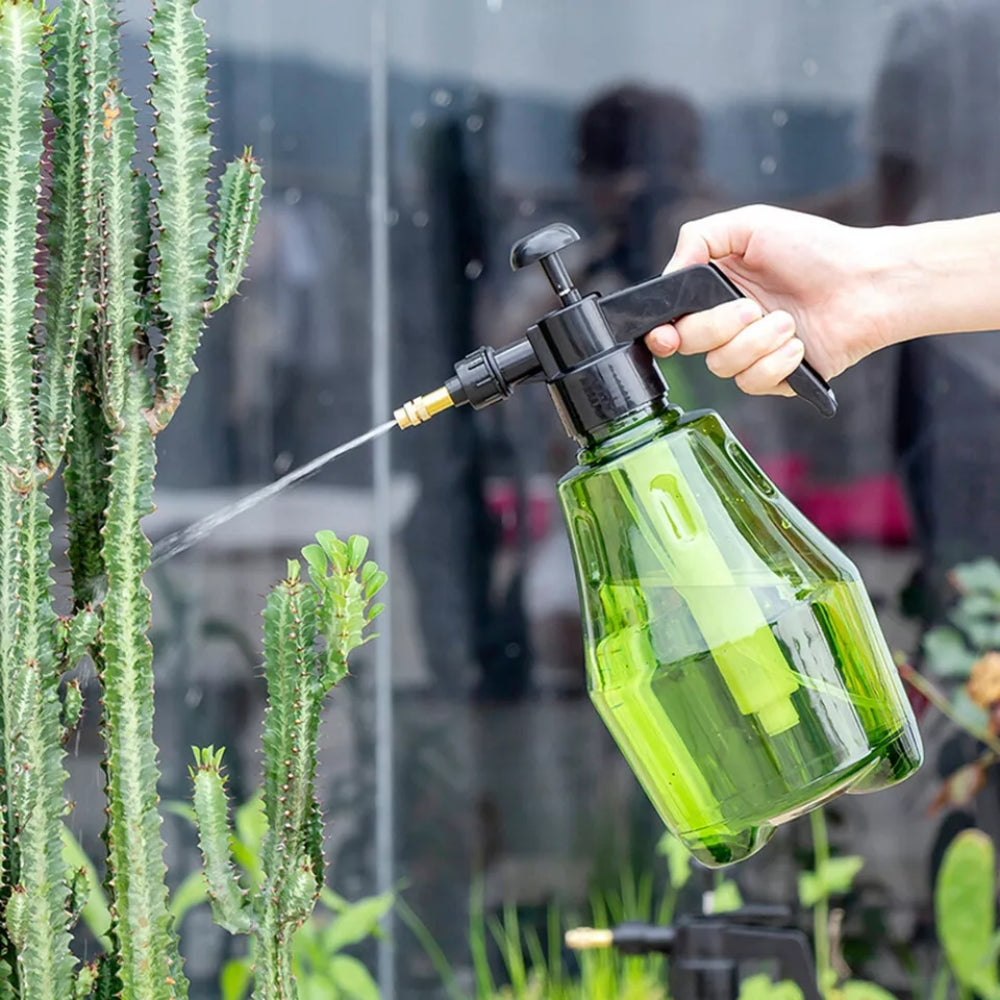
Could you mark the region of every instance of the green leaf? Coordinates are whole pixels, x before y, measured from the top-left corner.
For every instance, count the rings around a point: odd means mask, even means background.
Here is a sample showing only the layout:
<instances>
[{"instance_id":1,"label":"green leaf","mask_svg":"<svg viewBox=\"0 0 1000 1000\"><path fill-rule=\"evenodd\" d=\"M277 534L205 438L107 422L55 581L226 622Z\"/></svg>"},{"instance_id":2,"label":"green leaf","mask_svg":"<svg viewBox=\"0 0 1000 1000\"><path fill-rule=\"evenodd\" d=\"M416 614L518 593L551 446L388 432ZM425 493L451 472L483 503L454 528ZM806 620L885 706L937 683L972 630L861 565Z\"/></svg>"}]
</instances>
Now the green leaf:
<instances>
[{"instance_id":1,"label":"green leaf","mask_svg":"<svg viewBox=\"0 0 1000 1000\"><path fill-rule=\"evenodd\" d=\"M998 985L993 944L995 929L995 894L996 874L994 845L986 834L977 830L964 830L952 841L944 855L935 890L935 908L939 938L956 980L965 987L990 992Z\"/></svg>"},{"instance_id":2,"label":"green leaf","mask_svg":"<svg viewBox=\"0 0 1000 1000\"><path fill-rule=\"evenodd\" d=\"M348 568L353 572L357 572L362 565L369 547L369 542L367 538L357 535L352 535L348 541Z\"/></svg>"},{"instance_id":3,"label":"green leaf","mask_svg":"<svg viewBox=\"0 0 1000 1000\"><path fill-rule=\"evenodd\" d=\"M718 914L736 911L743 906L742 896L736 882L732 880L723 880L712 892L712 901L711 910L712 914Z\"/></svg>"},{"instance_id":4,"label":"green leaf","mask_svg":"<svg viewBox=\"0 0 1000 1000\"><path fill-rule=\"evenodd\" d=\"M933 673L941 677L968 678L975 656L965 643L959 632L949 627L940 626L927 631L922 644L924 656L928 666Z\"/></svg>"},{"instance_id":5,"label":"green leaf","mask_svg":"<svg viewBox=\"0 0 1000 1000\"><path fill-rule=\"evenodd\" d=\"M817 902L832 895L842 894L849 891L857 874L864 865L864 858L850 855L826 859L815 873L807 872L799 875L799 897L802 905L808 907L814 906Z\"/></svg>"},{"instance_id":6,"label":"green leaf","mask_svg":"<svg viewBox=\"0 0 1000 1000\"><path fill-rule=\"evenodd\" d=\"M344 955L337 955L331 960L329 968L329 977L346 996L355 1000L379 1000L379 990L376 983L364 965L355 958Z\"/></svg>"},{"instance_id":7,"label":"green leaf","mask_svg":"<svg viewBox=\"0 0 1000 1000\"><path fill-rule=\"evenodd\" d=\"M222 179L219 205L220 223L215 248L216 274L216 290L212 305L213 311L225 304L236 292L245 271L258 218L264 181L257 164L248 148L242 157L228 165Z\"/></svg>"},{"instance_id":8,"label":"green leaf","mask_svg":"<svg viewBox=\"0 0 1000 1000\"><path fill-rule=\"evenodd\" d=\"M188 913L201 904L210 901L204 873L196 871L189 874L171 895L170 900L170 913L175 925L179 927Z\"/></svg>"},{"instance_id":9,"label":"green leaf","mask_svg":"<svg viewBox=\"0 0 1000 1000\"><path fill-rule=\"evenodd\" d=\"M657 845L657 853L661 854L667 861L670 884L676 890L683 888L690 879L691 871L691 854L679 839L668 831L660 839Z\"/></svg>"},{"instance_id":10,"label":"green leaf","mask_svg":"<svg viewBox=\"0 0 1000 1000\"><path fill-rule=\"evenodd\" d=\"M793 982L787 981L775 983L767 973L750 976L743 980L740 987L739 1000L805 1000L801 988Z\"/></svg>"},{"instance_id":11,"label":"green leaf","mask_svg":"<svg viewBox=\"0 0 1000 1000\"><path fill-rule=\"evenodd\" d=\"M374 932L383 916L391 909L394 899L394 892L387 892L376 896L368 897L351 904L326 927L323 933L323 946L327 953L331 954L365 939Z\"/></svg>"},{"instance_id":12,"label":"green leaf","mask_svg":"<svg viewBox=\"0 0 1000 1000\"><path fill-rule=\"evenodd\" d=\"M951 700L952 708L956 721L973 730L985 731L989 717L987 711L972 700L964 686L954 692Z\"/></svg>"},{"instance_id":13,"label":"green leaf","mask_svg":"<svg viewBox=\"0 0 1000 1000\"><path fill-rule=\"evenodd\" d=\"M985 558L956 566L950 574L959 590L966 593L979 592L994 596L1000 599L1000 565L993 559Z\"/></svg>"},{"instance_id":14,"label":"green leaf","mask_svg":"<svg viewBox=\"0 0 1000 1000\"><path fill-rule=\"evenodd\" d=\"M244 1000L249 992L253 976L251 962L249 958L232 959L224 965L220 975L220 988L221 1000Z\"/></svg>"}]
</instances>

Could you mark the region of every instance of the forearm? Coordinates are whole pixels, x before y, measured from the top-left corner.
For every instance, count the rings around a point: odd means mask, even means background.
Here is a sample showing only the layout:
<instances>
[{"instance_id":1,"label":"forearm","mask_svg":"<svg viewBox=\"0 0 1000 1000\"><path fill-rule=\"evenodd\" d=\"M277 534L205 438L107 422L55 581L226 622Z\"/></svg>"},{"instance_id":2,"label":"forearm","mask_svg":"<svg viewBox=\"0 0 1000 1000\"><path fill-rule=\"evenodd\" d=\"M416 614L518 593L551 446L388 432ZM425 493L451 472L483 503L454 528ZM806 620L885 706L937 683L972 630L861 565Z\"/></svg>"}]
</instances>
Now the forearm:
<instances>
[{"instance_id":1,"label":"forearm","mask_svg":"<svg viewBox=\"0 0 1000 1000\"><path fill-rule=\"evenodd\" d=\"M966 219L918 224L905 227L888 227L880 230L872 265L873 279L880 290L884 311L884 327L887 344L934 334L982 330L1000 330L1000 213Z\"/></svg>"}]
</instances>

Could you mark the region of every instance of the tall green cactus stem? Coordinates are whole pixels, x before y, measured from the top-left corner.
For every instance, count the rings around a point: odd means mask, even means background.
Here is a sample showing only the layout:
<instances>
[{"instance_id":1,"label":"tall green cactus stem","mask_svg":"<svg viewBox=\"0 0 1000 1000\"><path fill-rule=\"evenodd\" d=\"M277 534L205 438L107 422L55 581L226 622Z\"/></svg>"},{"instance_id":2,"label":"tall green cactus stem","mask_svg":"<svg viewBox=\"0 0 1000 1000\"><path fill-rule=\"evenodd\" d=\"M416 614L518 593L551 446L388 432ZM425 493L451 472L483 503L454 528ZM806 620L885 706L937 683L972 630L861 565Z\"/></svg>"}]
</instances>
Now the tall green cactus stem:
<instances>
[{"instance_id":1,"label":"tall green cactus stem","mask_svg":"<svg viewBox=\"0 0 1000 1000\"><path fill-rule=\"evenodd\" d=\"M185 997L187 988L168 914L157 793L156 748L152 741L153 685L149 594L142 581L150 550L139 523L152 506L154 435L172 415L194 368L193 355L205 317L236 290L245 263L262 192L259 171L249 154L230 164L220 197L221 220L213 257L207 181L211 153L205 85L205 34L192 0L156 0L152 27L158 192L135 169L135 115L119 81L117 0L65 0L55 15L46 13L44 0L0 0L0 720L3 822L0 826L0 998L58 1000L87 994L135 1000ZM61 742L79 710L79 691L70 684L64 711L57 696L60 674L74 666L85 649L92 651L104 689L102 729L106 742L108 879L113 950L94 968L75 973L68 932L78 906L60 853L64 773ZM52 530L45 484L64 463L76 616L58 620L54 610L51 577ZM51 190L42 201L43 117L46 100L52 113ZM150 369L148 328L165 325L159 381ZM161 229L158 248L152 248L151 217ZM39 231L44 234L45 255L36 254ZM213 273L219 289L208 293Z\"/></svg>"},{"instance_id":2,"label":"tall green cactus stem","mask_svg":"<svg viewBox=\"0 0 1000 1000\"><path fill-rule=\"evenodd\" d=\"M63 808L62 787L65 779L59 735L59 704L53 642L55 621L50 592L49 513L36 463L32 344L37 292L34 270L42 146L42 111L46 85L42 57L47 24L44 14L33 4L8 0L0 6L0 119L7 131L0 148L0 330L0 691L2 714L5 826L3 875L6 888L4 956L11 974L0 977L0 994L45 998L70 995L74 968L69 949L65 882L59 832Z\"/></svg>"},{"instance_id":3,"label":"tall green cactus stem","mask_svg":"<svg viewBox=\"0 0 1000 1000\"><path fill-rule=\"evenodd\" d=\"M98 330L104 380L101 393L106 421L112 430L109 502L105 516L103 560L107 577L100 662L104 696L108 821L106 836L112 895L112 937L119 955L119 973L124 996L169 1000L188 994L168 911L157 790L156 748L152 740L154 706L152 648L146 635L151 619L150 596L141 579L149 564L150 546L138 523L153 509L152 492L155 459L152 432L145 415L152 400L150 383L138 360L140 302L136 282L138 208L132 166L135 143L135 114L113 80L105 91L103 134L96 141L106 143L109 170L100 200L101 253Z\"/></svg>"},{"instance_id":4,"label":"tall green cactus stem","mask_svg":"<svg viewBox=\"0 0 1000 1000\"><path fill-rule=\"evenodd\" d=\"M94 303L82 281L88 253L86 206L84 135L87 119L87 75L85 59L56 58L53 63L51 109L60 124L52 140L52 192L48 211L47 246L49 251L46 320L48 342L38 358L41 367L38 396L39 429L43 460L52 472L64 453L72 420L72 393L76 347L80 334L89 324ZM83 0L65 0L54 30L54 49L60 53L83 50L87 45L87 21Z\"/></svg>"},{"instance_id":5,"label":"tall green cactus stem","mask_svg":"<svg viewBox=\"0 0 1000 1000\"><path fill-rule=\"evenodd\" d=\"M211 747L195 751L194 804L209 891L217 922L232 932L253 934L254 1000L293 1000L297 995L292 970L292 936L312 910L323 880L322 833L315 788L317 734L323 701L336 683L346 675L349 654L369 639L363 632L382 609L369 603L386 580L374 562L366 561L367 541L355 535L346 544L325 531L304 552L311 580L302 580L299 562L289 562L287 578L272 590L264 611L265 672L268 689L268 706L263 735L264 763L263 807L266 825L262 851L263 885L252 898L238 886L229 848L228 805L221 768L222 752Z\"/></svg>"}]
</instances>

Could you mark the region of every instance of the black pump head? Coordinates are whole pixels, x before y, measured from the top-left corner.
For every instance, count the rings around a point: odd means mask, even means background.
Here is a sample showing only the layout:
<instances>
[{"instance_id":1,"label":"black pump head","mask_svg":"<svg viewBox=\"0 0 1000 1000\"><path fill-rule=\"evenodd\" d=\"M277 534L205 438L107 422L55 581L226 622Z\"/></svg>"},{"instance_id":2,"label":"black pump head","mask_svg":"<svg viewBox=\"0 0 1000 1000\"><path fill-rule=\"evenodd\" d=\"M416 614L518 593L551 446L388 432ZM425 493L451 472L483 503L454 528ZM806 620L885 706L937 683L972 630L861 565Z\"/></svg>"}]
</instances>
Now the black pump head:
<instances>
[{"instance_id":1,"label":"black pump head","mask_svg":"<svg viewBox=\"0 0 1000 1000\"><path fill-rule=\"evenodd\" d=\"M569 434L582 444L588 443L602 426L665 397L666 383L642 339L652 328L743 296L739 289L713 264L699 265L661 276L602 298L596 292L583 296L575 286L558 252L579 240L579 235L569 226L559 222L536 231L513 245L510 258L514 271L538 262L549 280L561 304L531 327L524 339L498 351L485 346L459 362L443 390L452 404L481 408L509 396L516 384L544 377ZM804 360L788 380L793 389L826 417L836 413L836 399L826 382ZM419 397L396 412L400 426L410 426L443 409L441 390L429 397Z\"/></svg>"}]
</instances>

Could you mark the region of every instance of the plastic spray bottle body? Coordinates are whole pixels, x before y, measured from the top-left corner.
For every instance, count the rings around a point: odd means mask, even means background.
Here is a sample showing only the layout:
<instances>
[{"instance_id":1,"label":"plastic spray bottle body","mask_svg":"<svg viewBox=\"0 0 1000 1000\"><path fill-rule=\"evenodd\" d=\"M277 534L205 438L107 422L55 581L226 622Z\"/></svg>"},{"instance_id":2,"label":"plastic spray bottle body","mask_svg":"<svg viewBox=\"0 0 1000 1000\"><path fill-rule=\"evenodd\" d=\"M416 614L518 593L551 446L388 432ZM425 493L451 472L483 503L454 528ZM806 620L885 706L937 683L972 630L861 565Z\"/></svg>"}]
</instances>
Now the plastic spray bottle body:
<instances>
[{"instance_id":1,"label":"plastic spray bottle body","mask_svg":"<svg viewBox=\"0 0 1000 1000\"><path fill-rule=\"evenodd\" d=\"M708 866L731 864L751 855L766 843L776 827L841 793L876 790L902 780L919 767L923 755L915 721L858 571L775 487L712 410L683 414L667 403L665 380L640 340L653 327L741 296L739 289L712 264L689 267L602 297L575 289L558 252L579 239L572 228L556 223L516 243L510 258L515 270L537 262L548 276L560 305L529 328L525 338L498 351L483 347L455 365L455 376L434 393L412 400L396 413L400 426L413 426L451 405L490 406L524 381L544 379L567 433L580 444L579 463L558 485L572 546L583 614L589 695L667 826ZM826 417L836 413L836 398L821 376L804 361L788 377L789 385Z\"/></svg>"},{"instance_id":2,"label":"plastic spray bottle body","mask_svg":"<svg viewBox=\"0 0 1000 1000\"><path fill-rule=\"evenodd\" d=\"M921 764L922 750L916 724L858 571L776 488L712 410L683 414L664 402L652 402L601 429L580 453L580 464L560 481L559 494L572 544L584 627L589 691L593 703L667 826L708 866L726 865L747 858L766 843L776 827L840 793L875 790L904 779Z\"/></svg>"}]
</instances>

